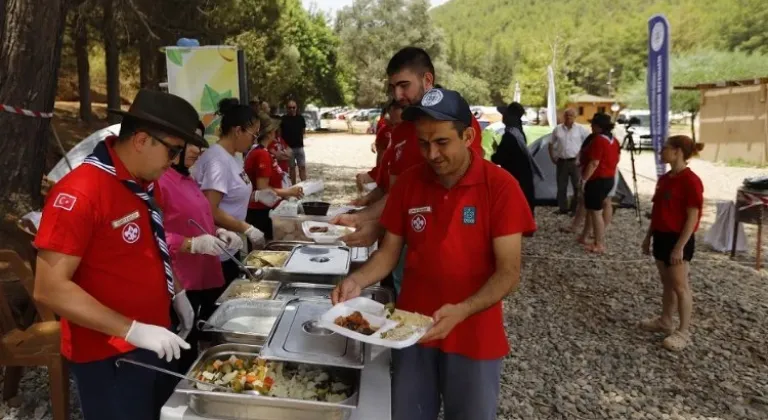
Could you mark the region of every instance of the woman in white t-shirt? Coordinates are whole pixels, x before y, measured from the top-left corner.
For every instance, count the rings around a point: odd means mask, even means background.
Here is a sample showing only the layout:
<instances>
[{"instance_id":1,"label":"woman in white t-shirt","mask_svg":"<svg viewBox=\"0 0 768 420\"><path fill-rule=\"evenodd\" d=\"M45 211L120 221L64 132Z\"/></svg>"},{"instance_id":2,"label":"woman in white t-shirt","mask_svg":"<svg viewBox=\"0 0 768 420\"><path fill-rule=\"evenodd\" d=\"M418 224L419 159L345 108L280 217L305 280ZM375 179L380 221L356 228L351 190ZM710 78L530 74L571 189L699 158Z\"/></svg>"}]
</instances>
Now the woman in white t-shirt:
<instances>
[{"instance_id":1,"label":"woman in white t-shirt","mask_svg":"<svg viewBox=\"0 0 768 420\"><path fill-rule=\"evenodd\" d=\"M253 187L244 170L242 162L235 157L235 153L245 153L250 149L260 130L260 122L249 106L240 105L236 99L224 99L219 104L218 113L221 117L219 141L202 154L192 171L193 176L211 205L214 220L216 225L227 230L245 234L254 247L261 247L264 243L264 233L245 221L249 202L253 194ZM228 284L240 275L238 265L229 259L226 254L220 257L225 280ZM238 259L240 250L230 250Z\"/></svg>"}]
</instances>

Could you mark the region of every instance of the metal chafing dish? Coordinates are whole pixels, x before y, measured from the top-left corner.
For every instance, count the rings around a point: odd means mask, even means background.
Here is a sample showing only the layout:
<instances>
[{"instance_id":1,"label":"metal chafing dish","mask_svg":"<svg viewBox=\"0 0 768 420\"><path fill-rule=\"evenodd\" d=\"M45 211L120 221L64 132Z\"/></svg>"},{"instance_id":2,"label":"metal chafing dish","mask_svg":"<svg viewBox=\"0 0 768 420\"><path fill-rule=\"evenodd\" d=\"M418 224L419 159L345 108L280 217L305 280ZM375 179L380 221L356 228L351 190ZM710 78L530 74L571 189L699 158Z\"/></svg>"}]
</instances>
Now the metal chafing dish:
<instances>
[{"instance_id":1,"label":"metal chafing dish","mask_svg":"<svg viewBox=\"0 0 768 420\"><path fill-rule=\"evenodd\" d=\"M348 419L352 412L358 405L361 373L358 369L338 367L327 367L323 366L323 370L336 377L344 378L344 382L352 386L352 394L348 399L335 403L258 395L255 391L240 394L234 393L205 391L198 389L188 381L180 381L175 392L189 396L189 407L200 416L211 417L219 419L248 420L341 420ZM232 355L243 357L258 357L261 348L257 346L227 344L213 347L201 354L188 373L189 377L209 360L214 359L223 360Z\"/></svg>"},{"instance_id":2,"label":"metal chafing dish","mask_svg":"<svg viewBox=\"0 0 768 420\"><path fill-rule=\"evenodd\" d=\"M344 337L329 330L317 326L317 318L332 307L331 302L312 299L295 299L287 302L282 313L274 324L273 328L266 343L262 349L261 354L264 359L298 362L327 366L362 369L364 365L365 344L361 342Z\"/></svg>"},{"instance_id":3,"label":"metal chafing dish","mask_svg":"<svg viewBox=\"0 0 768 420\"><path fill-rule=\"evenodd\" d=\"M274 251L286 251L291 252L296 246L301 245L310 245L314 242L302 241L273 241L266 244L265 250Z\"/></svg>"},{"instance_id":4,"label":"metal chafing dish","mask_svg":"<svg viewBox=\"0 0 768 420\"><path fill-rule=\"evenodd\" d=\"M281 301L269 300L239 299L232 299L224 302L218 307L207 321L200 321L199 327L202 331L212 333L216 341L228 343L235 343L259 345L264 343L272 330L275 322L280 316L286 303Z\"/></svg>"},{"instance_id":5,"label":"metal chafing dish","mask_svg":"<svg viewBox=\"0 0 768 420\"><path fill-rule=\"evenodd\" d=\"M267 281L253 282L248 279L237 279L230 284L216 301L215 304L219 305L226 301L233 299L245 298L255 300L271 300L275 298L282 283L275 281ZM249 292L252 290L255 294L256 290L264 293L264 297L242 296L237 296L237 292Z\"/></svg>"},{"instance_id":6,"label":"metal chafing dish","mask_svg":"<svg viewBox=\"0 0 768 420\"><path fill-rule=\"evenodd\" d=\"M329 301L331 293L334 287L333 285L296 282L292 283L284 283L274 298L276 300L288 301L299 298L308 299L319 299ZM361 296L369 298L381 303L386 304L395 300L393 294L390 290L380 287L375 286L366 288L361 291Z\"/></svg>"}]
</instances>

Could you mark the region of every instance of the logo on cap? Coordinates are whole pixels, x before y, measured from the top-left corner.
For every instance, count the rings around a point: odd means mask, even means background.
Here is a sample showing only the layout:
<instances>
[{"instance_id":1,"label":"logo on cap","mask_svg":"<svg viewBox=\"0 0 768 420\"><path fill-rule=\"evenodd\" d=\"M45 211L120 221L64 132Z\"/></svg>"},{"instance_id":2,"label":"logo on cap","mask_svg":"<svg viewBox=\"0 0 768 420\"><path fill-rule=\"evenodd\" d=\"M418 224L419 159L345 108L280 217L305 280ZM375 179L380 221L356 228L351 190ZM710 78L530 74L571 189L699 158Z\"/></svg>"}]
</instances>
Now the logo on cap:
<instances>
[{"instance_id":1,"label":"logo on cap","mask_svg":"<svg viewBox=\"0 0 768 420\"><path fill-rule=\"evenodd\" d=\"M440 90L432 89L423 96L421 104L423 106L430 107L435 105L441 102L443 98L443 94Z\"/></svg>"}]
</instances>

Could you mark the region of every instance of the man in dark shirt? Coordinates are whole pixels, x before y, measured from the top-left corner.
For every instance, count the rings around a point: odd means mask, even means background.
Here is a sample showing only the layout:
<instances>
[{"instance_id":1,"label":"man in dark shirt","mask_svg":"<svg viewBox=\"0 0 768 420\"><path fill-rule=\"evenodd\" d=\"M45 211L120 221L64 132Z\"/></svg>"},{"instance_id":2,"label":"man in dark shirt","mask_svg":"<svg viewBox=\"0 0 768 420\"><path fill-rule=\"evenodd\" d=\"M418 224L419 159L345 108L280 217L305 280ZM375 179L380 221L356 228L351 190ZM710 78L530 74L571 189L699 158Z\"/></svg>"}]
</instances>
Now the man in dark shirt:
<instances>
[{"instance_id":1,"label":"man in dark shirt","mask_svg":"<svg viewBox=\"0 0 768 420\"><path fill-rule=\"evenodd\" d=\"M281 126L281 135L293 152L293 156L290 160L290 176L292 184L296 184L296 167L298 166L299 177L301 181L307 180L306 167L306 160L304 150L304 135L306 127L306 122L303 116L299 113L297 103L293 100L287 101L287 114L282 117Z\"/></svg>"}]
</instances>

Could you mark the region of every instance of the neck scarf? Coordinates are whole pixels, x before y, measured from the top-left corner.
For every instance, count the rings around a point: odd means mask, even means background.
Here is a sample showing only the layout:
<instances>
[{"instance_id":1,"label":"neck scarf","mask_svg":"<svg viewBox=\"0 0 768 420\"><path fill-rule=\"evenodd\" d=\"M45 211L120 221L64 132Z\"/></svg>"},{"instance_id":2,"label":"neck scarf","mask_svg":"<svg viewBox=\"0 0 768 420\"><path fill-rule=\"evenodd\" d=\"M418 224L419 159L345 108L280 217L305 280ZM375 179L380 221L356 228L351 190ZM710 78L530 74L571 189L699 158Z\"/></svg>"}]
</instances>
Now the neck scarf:
<instances>
[{"instance_id":1,"label":"neck scarf","mask_svg":"<svg viewBox=\"0 0 768 420\"><path fill-rule=\"evenodd\" d=\"M124 186L142 200L147 207L150 215L150 226L154 236L164 267L167 289L172 298L175 294L175 290L173 277L170 262L169 250L165 240L165 233L163 223L163 214L153 197L154 189L154 182L150 184L146 191L135 180L119 180ZM117 176L115 168L105 140L96 146L92 154L84 160L84 164L89 164L108 173L113 176Z\"/></svg>"}]
</instances>

